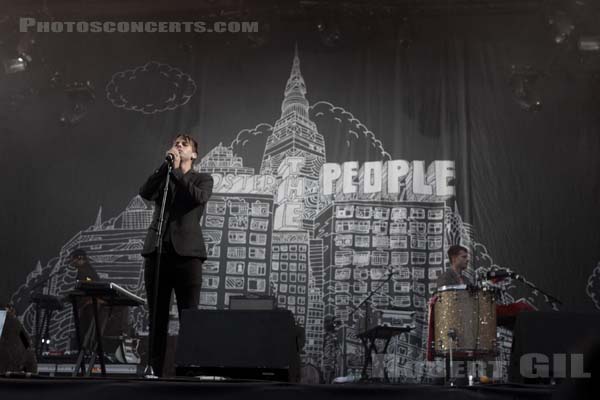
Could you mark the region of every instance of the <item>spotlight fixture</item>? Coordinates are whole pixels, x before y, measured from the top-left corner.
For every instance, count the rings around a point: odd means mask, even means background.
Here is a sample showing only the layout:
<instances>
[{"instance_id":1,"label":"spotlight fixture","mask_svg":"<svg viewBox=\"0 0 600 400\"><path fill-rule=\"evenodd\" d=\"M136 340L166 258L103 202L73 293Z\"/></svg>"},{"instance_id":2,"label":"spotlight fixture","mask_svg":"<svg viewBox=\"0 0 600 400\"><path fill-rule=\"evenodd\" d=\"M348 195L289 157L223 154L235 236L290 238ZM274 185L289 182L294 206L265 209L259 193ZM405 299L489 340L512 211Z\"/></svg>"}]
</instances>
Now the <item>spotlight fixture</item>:
<instances>
[{"instance_id":1,"label":"spotlight fixture","mask_svg":"<svg viewBox=\"0 0 600 400\"><path fill-rule=\"evenodd\" d=\"M563 11L557 11L548 18L548 24L552 26L554 31L554 40L557 44L561 44L567 41L567 40L575 28L572 18L569 14Z\"/></svg>"},{"instance_id":2,"label":"spotlight fixture","mask_svg":"<svg viewBox=\"0 0 600 400\"><path fill-rule=\"evenodd\" d=\"M578 50L586 52L596 52L600 51L600 36L581 36L578 41Z\"/></svg>"},{"instance_id":3,"label":"spotlight fixture","mask_svg":"<svg viewBox=\"0 0 600 400\"><path fill-rule=\"evenodd\" d=\"M32 59L28 54L23 54L13 58L7 58L3 60L4 70L6 74L13 74L19 72L25 71Z\"/></svg>"},{"instance_id":4,"label":"spotlight fixture","mask_svg":"<svg viewBox=\"0 0 600 400\"><path fill-rule=\"evenodd\" d=\"M62 113L59 119L60 124L64 126L71 126L80 122L87 114L90 105L95 102L95 94L93 84L89 81L84 82L74 82L66 85L64 90L68 97L70 106L66 111Z\"/></svg>"},{"instance_id":5,"label":"spotlight fixture","mask_svg":"<svg viewBox=\"0 0 600 400\"><path fill-rule=\"evenodd\" d=\"M540 111L542 104L541 97L538 88L538 81L541 77L541 73L535 70L530 66L521 66L513 65L511 68L511 75L509 81L509 85L517 103L524 111Z\"/></svg>"},{"instance_id":6,"label":"spotlight fixture","mask_svg":"<svg viewBox=\"0 0 600 400\"><path fill-rule=\"evenodd\" d=\"M330 21L320 21L317 25L317 30L319 33L321 40L323 44L329 47L334 47L340 43L342 37L340 28L338 24L334 22Z\"/></svg>"},{"instance_id":7,"label":"spotlight fixture","mask_svg":"<svg viewBox=\"0 0 600 400\"><path fill-rule=\"evenodd\" d=\"M29 66L33 59L31 55L34 46L36 42L33 34L28 32L22 35L17 36L15 40L17 40L16 47L13 48L14 50L7 51L4 55L2 61L5 73L8 74L12 74L25 71ZM10 48L13 45L2 43L6 49L6 47Z\"/></svg>"}]
</instances>

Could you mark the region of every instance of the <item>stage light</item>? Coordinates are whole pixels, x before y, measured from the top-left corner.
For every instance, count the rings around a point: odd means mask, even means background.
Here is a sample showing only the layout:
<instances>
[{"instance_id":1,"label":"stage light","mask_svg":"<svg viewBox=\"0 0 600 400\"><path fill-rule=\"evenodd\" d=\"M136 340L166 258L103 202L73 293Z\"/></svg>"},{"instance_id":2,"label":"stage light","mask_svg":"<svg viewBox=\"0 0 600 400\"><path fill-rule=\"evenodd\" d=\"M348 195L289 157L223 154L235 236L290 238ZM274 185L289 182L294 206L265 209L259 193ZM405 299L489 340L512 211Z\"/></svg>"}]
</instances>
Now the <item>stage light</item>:
<instances>
[{"instance_id":1,"label":"stage light","mask_svg":"<svg viewBox=\"0 0 600 400\"><path fill-rule=\"evenodd\" d=\"M317 25L317 29L319 33L321 40L323 44L329 47L334 47L340 43L342 35L338 24L334 22L328 21L320 21Z\"/></svg>"},{"instance_id":2,"label":"stage light","mask_svg":"<svg viewBox=\"0 0 600 400\"><path fill-rule=\"evenodd\" d=\"M575 28L572 18L570 15L563 11L558 11L550 15L548 19L548 24L552 26L554 30L554 40L557 44L561 44L567 41L567 40Z\"/></svg>"},{"instance_id":3,"label":"stage light","mask_svg":"<svg viewBox=\"0 0 600 400\"><path fill-rule=\"evenodd\" d=\"M584 51L595 52L600 50L600 36L581 36L578 41L578 48L580 51Z\"/></svg>"},{"instance_id":4,"label":"stage light","mask_svg":"<svg viewBox=\"0 0 600 400\"><path fill-rule=\"evenodd\" d=\"M3 48L3 54L2 61L5 73L8 74L12 74L25 71L29 67L33 60L33 56L32 56L36 42L34 34L29 32L27 33L13 36L6 40L0 41Z\"/></svg>"},{"instance_id":5,"label":"stage light","mask_svg":"<svg viewBox=\"0 0 600 400\"><path fill-rule=\"evenodd\" d=\"M28 54L22 54L18 56L13 58L7 58L3 60L4 70L6 74L11 74L19 72L25 71L32 59Z\"/></svg>"},{"instance_id":6,"label":"stage light","mask_svg":"<svg viewBox=\"0 0 600 400\"><path fill-rule=\"evenodd\" d=\"M16 57L18 58L13 58L4 60L3 62L5 73L10 74L23 71L26 69L27 65L25 61L22 57Z\"/></svg>"},{"instance_id":7,"label":"stage light","mask_svg":"<svg viewBox=\"0 0 600 400\"><path fill-rule=\"evenodd\" d=\"M80 122L87 114L87 107L81 104L76 104L70 109L62 113L59 119L60 124L64 126L71 126L76 124Z\"/></svg>"},{"instance_id":8,"label":"stage light","mask_svg":"<svg viewBox=\"0 0 600 400\"><path fill-rule=\"evenodd\" d=\"M509 80L509 84L518 105L525 111L539 111L542 105L541 96L538 89L538 81L541 76L541 73L535 70L530 66L519 66L513 65L511 68L511 76Z\"/></svg>"},{"instance_id":9,"label":"stage light","mask_svg":"<svg viewBox=\"0 0 600 400\"><path fill-rule=\"evenodd\" d=\"M68 97L70 105L69 109L62 113L59 119L60 124L64 126L71 126L80 122L87 114L90 105L95 102L95 94L93 84L89 81L84 82L74 82L65 86L64 90Z\"/></svg>"}]
</instances>

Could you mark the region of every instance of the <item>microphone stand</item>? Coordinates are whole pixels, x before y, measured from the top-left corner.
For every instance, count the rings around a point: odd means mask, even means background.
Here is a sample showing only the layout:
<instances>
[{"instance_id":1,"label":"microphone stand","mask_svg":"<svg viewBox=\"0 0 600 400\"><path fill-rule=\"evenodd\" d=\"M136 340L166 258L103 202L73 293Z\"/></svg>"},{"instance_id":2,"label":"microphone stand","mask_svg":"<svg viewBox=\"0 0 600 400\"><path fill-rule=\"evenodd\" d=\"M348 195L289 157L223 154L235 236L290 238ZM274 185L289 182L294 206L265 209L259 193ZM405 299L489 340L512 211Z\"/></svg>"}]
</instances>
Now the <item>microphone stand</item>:
<instances>
[{"instance_id":1,"label":"microphone stand","mask_svg":"<svg viewBox=\"0 0 600 400\"><path fill-rule=\"evenodd\" d=\"M393 275L392 268L388 268L388 275L387 279L380 284L380 285L370 292L368 296L356 306L355 305L348 315L348 320L353 316L355 312L359 310L364 303L365 305L365 331L368 328L369 308L366 302L376 293L387 283L390 281ZM343 364L342 368L343 376L346 376L347 372L347 359L346 336L346 329L344 326L343 339ZM361 375L361 379L366 379L366 372L364 369Z\"/></svg>"},{"instance_id":2,"label":"microphone stand","mask_svg":"<svg viewBox=\"0 0 600 400\"><path fill-rule=\"evenodd\" d=\"M154 288L154 297L152 302L151 323L149 331L148 349L147 354L146 366L144 372L144 377L148 379L159 379L152 367L153 349L153 344L155 335L156 323L157 305L159 282L159 274L162 255L162 237L163 233L162 230L164 219L164 215L168 192L170 179L170 174L173 168L173 163L169 160L167 160L168 170L166 176L160 213L159 216L158 230L155 243L156 253L156 260L153 284Z\"/></svg>"},{"instance_id":3,"label":"microphone stand","mask_svg":"<svg viewBox=\"0 0 600 400\"><path fill-rule=\"evenodd\" d=\"M514 279L523 283L528 286L533 290L542 293L546 298L546 302L551 305L557 304L558 305L563 305L563 303L557 298L553 296L547 292L539 288L532 283L528 281L522 276L517 274L511 273L510 272L510 277Z\"/></svg>"}]
</instances>

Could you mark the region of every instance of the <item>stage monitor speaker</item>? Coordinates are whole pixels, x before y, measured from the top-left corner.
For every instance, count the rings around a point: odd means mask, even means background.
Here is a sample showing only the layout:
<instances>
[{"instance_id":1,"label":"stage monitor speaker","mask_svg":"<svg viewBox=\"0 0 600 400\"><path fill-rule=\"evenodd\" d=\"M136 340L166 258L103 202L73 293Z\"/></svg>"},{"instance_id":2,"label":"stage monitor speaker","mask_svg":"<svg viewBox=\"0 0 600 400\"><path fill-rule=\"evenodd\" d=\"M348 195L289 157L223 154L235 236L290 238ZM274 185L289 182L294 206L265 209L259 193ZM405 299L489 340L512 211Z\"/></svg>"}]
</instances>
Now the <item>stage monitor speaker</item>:
<instances>
[{"instance_id":1,"label":"stage monitor speaker","mask_svg":"<svg viewBox=\"0 0 600 400\"><path fill-rule=\"evenodd\" d=\"M34 350L28 335L19 320L9 311L5 309L0 309L0 373L13 372L26 372L37 373L37 363Z\"/></svg>"},{"instance_id":2,"label":"stage monitor speaker","mask_svg":"<svg viewBox=\"0 0 600 400\"><path fill-rule=\"evenodd\" d=\"M600 313L544 312L524 312L517 316L514 330L509 369L509 381L517 383L549 383L551 379L559 380L570 376L571 358L572 354L583 354L584 361L588 354L599 344L600 334ZM544 364L543 369L547 366L548 370L545 377L531 377L523 376L521 372L521 362L525 363L523 367L528 371L536 369L538 375L543 375L539 372L540 365ZM533 365L534 360L530 358L535 354L544 355L535 359L536 366ZM521 358L528 355L529 358Z\"/></svg>"},{"instance_id":3,"label":"stage monitor speaker","mask_svg":"<svg viewBox=\"0 0 600 400\"><path fill-rule=\"evenodd\" d=\"M176 372L177 376L219 376L236 379L252 379L297 382L299 377L299 349L297 332L293 315L289 310L183 310L175 359Z\"/></svg>"}]
</instances>

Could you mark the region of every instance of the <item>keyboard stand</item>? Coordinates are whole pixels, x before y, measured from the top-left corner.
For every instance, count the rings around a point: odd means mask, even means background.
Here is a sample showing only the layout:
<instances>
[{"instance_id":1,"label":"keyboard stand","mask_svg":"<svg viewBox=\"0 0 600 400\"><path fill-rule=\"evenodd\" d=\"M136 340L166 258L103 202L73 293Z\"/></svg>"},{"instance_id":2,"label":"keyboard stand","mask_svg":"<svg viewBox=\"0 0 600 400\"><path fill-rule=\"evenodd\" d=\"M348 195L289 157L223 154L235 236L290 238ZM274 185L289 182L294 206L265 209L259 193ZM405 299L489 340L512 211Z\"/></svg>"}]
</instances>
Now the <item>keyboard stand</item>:
<instances>
[{"instance_id":1,"label":"keyboard stand","mask_svg":"<svg viewBox=\"0 0 600 400\"><path fill-rule=\"evenodd\" d=\"M372 363L372 353L385 355L390 341L392 337L406 333L407 333L414 329L413 327L408 325L403 327L376 326L369 329L368 330L357 335L361 339L365 352L363 367L361 375L361 380L367 380L368 378L367 370L370 363ZM376 342L379 338L385 340L383 349L379 352ZM389 378L385 366L384 367L384 381L389 383Z\"/></svg>"},{"instance_id":2,"label":"keyboard stand","mask_svg":"<svg viewBox=\"0 0 600 400\"><path fill-rule=\"evenodd\" d=\"M100 362L102 376L106 377L106 369L102 338L105 327L112 312L113 306L125 306L129 307L146 305L146 303L144 299L111 282L80 282L76 284L76 289L70 292L69 297L72 303L79 347L79 351L76 365L73 372L74 377L80 373L90 376L93 368L97 356ZM91 299L93 307L93 320L90 324L84 343L81 342L79 311L77 305L78 299ZM99 299L104 304L109 306L109 312L107 317L100 324L99 307ZM84 369L85 350L91 350L91 360L87 370ZM96 337L95 347L90 344L92 336ZM90 332L92 329L96 334Z\"/></svg>"},{"instance_id":3,"label":"keyboard stand","mask_svg":"<svg viewBox=\"0 0 600 400\"><path fill-rule=\"evenodd\" d=\"M80 371L82 375L91 376L91 375L97 356L99 359L101 370L101 376L106 377L106 369L102 338L102 333L106 324L106 319L101 325L100 320L98 306L98 297L92 295L80 293L71 293L70 296L73 307L73 311L76 328L79 350L77 360L73 372L73 376L78 376ZM79 312L77 305L77 299L83 299L91 297L93 310L93 321L90 325L82 343L81 339ZM86 350L90 350L90 361L86 370L85 366L85 354ZM95 335L95 344L91 339Z\"/></svg>"}]
</instances>

